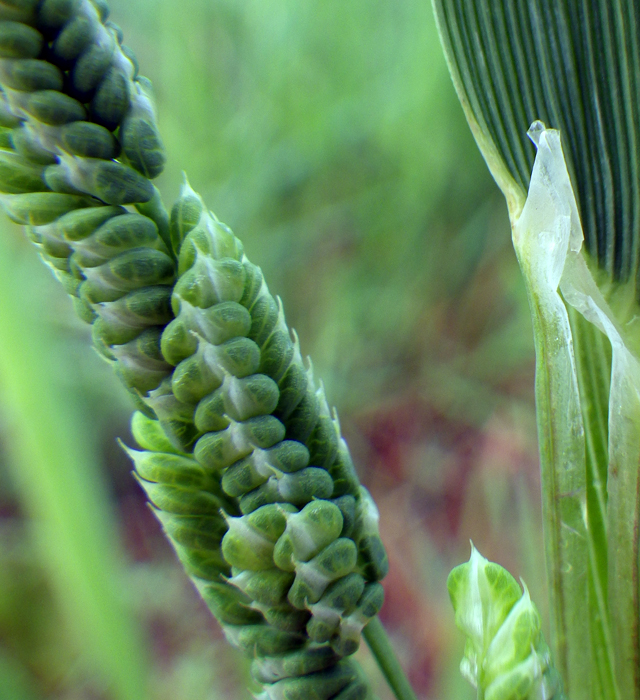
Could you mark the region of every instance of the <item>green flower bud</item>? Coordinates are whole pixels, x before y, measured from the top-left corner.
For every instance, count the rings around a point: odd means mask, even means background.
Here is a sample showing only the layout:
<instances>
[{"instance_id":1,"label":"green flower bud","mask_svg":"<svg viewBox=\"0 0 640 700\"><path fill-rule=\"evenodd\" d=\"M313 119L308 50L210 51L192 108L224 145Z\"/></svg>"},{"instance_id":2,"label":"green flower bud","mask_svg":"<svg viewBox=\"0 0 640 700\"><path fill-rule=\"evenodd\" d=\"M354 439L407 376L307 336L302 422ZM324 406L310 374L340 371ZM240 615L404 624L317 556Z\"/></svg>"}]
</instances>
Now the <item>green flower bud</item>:
<instances>
[{"instance_id":1,"label":"green flower bud","mask_svg":"<svg viewBox=\"0 0 640 700\"><path fill-rule=\"evenodd\" d=\"M362 631L368 622L378 614L384 601L384 591L380 583L367 583L354 611L347 615L342 617L336 634L331 640L331 647L341 656L348 656L356 652L359 647Z\"/></svg>"},{"instance_id":2,"label":"green flower bud","mask_svg":"<svg viewBox=\"0 0 640 700\"><path fill-rule=\"evenodd\" d=\"M328 470L334 482L334 495L335 497L347 494L359 495L360 484L346 442L341 438L338 442L338 451L333 463Z\"/></svg>"},{"instance_id":3,"label":"green flower bud","mask_svg":"<svg viewBox=\"0 0 640 700\"><path fill-rule=\"evenodd\" d=\"M285 473L271 476L268 481L256 489L245 495L240 500L240 508L243 513L248 513L265 504L283 502L291 503L299 507L303 506L314 499L327 499L332 495L333 487L333 482L326 470L313 467L309 467L291 474Z\"/></svg>"},{"instance_id":4,"label":"green flower bud","mask_svg":"<svg viewBox=\"0 0 640 700\"><path fill-rule=\"evenodd\" d=\"M186 515L217 515L223 506L222 501L213 494L203 491L196 491L186 488L139 480L149 499L158 509L165 512Z\"/></svg>"},{"instance_id":5,"label":"green flower bud","mask_svg":"<svg viewBox=\"0 0 640 700\"><path fill-rule=\"evenodd\" d=\"M229 643L243 651L251 657L268 657L281 654L302 647L306 640L304 635L276 630L265 623L258 625L234 626L223 626L225 636Z\"/></svg>"},{"instance_id":6,"label":"green flower bud","mask_svg":"<svg viewBox=\"0 0 640 700\"><path fill-rule=\"evenodd\" d=\"M196 352L198 345L197 335L214 345L220 345L239 336L246 336L250 323L250 318L245 308L234 302L224 302L203 310L198 309L187 302L181 300L178 310L178 317L168 325L163 335L162 342L163 353L169 362L176 365ZM176 308L174 303L174 314Z\"/></svg>"},{"instance_id":7,"label":"green flower bud","mask_svg":"<svg viewBox=\"0 0 640 700\"><path fill-rule=\"evenodd\" d=\"M343 517L343 529L341 533L341 537L351 537L356 524L356 499L350 495L344 495L331 500L340 510ZM335 489L335 482L334 484L334 491Z\"/></svg>"},{"instance_id":8,"label":"green flower bud","mask_svg":"<svg viewBox=\"0 0 640 700\"><path fill-rule=\"evenodd\" d=\"M81 320L88 324L92 324L96 318L96 315L91 305L83 299L73 297L71 300L76 314Z\"/></svg>"},{"instance_id":9,"label":"green flower bud","mask_svg":"<svg viewBox=\"0 0 640 700\"><path fill-rule=\"evenodd\" d=\"M84 193L70 183L67 170L63 165L55 164L57 165L49 165L44 171L44 178L47 186L55 192L81 195Z\"/></svg>"},{"instance_id":10,"label":"green flower bud","mask_svg":"<svg viewBox=\"0 0 640 700\"><path fill-rule=\"evenodd\" d=\"M235 462L251 453L254 447L265 449L273 446L285 437L285 429L281 422L272 416L261 416L241 422L231 421L227 428L216 433L210 433L200 438L196 444L194 451L195 458L204 466L217 471L221 471Z\"/></svg>"},{"instance_id":11,"label":"green flower bud","mask_svg":"<svg viewBox=\"0 0 640 700\"><path fill-rule=\"evenodd\" d=\"M316 392L316 398L319 408L319 414L315 425L306 443L310 451L312 463L322 468L329 469L336 459L339 445L340 433L337 421L331 418L324 391L322 384Z\"/></svg>"},{"instance_id":12,"label":"green flower bud","mask_svg":"<svg viewBox=\"0 0 640 700\"><path fill-rule=\"evenodd\" d=\"M262 298L273 298L268 293L261 269L246 259L246 256L242 255L236 259L241 259L245 268L246 277L245 288L241 302L247 309L251 310L256 302Z\"/></svg>"},{"instance_id":13,"label":"green flower bud","mask_svg":"<svg viewBox=\"0 0 640 700\"><path fill-rule=\"evenodd\" d=\"M274 552L274 561L279 568L289 571L295 571L297 562L306 562L315 556L323 549L340 536L343 526L343 519L339 507L327 500L317 500L307 504L299 513L288 515L286 530L277 542Z\"/></svg>"},{"instance_id":14,"label":"green flower bud","mask_svg":"<svg viewBox=\"0 0 640 700\"><path fill-rule=\"evenodd\" d=\"M286 654L264 658L257 658L252 662L251 669L252 675L259 683L272 683L285 678L296 677L323 670L332 667L338 662L339 658L329 646L316 646L290 652Z\"/></svg>"},{"instance_id":15,"label":"green flower bud","mask_svg":"<svg viewBox=\"0 0 640 700\"><path fill-rule=\"evenodd\" d=\"M199 515L192 515L178 514L162 511L154 508L154 513L162 525L164 530L171 540L192 550L213 551L218 551L223 537L227 529L226 522L219 514Z\"/></svg>"},{"instance_id":16,"label":"green flower bud","mask_svg":"<svg viewBox=\"0 0 640 700\"><path fill-rule=\"evenodd\" d=\"M94 331L107 346L126 343L136 338L148 326L164 326L172 317L170 302L171 289L167 286L152 286L133 291L114 302L106 302L95 306L99 319L95 322Z\"/></svg>"},{"instance_id":17,"label":"green flower bud","mask_svg":"<svg viewBox=\"0 0 640 700\"><path fill-rule=\"evenodd\" d=\"M99 18L102 22L106 22L110 12L110 10L106 0L90 0L93 5L98 13Z\"/></svg>"},{"instance_id":18,"label":"green flower bud","mask_svg":"<svg viewBox=\"0 0 640 700\"><path fill-rule=\"evenodd\" d=\"M67 194L43 192L35 192L33 193L0 195L0 203L11 220L19 224L36 226L50 223L71 210L94 206L96 202L92 198Z\"/></svg>"},{"instance_id":19,"label":"green flower bud","mask_svg":"<svg viewBox=\"0 0 640 700\"><path fill-rule=\"evenodd\" d=\"M297 350L297 346L293 344L288 330L284 324L284 319L282 315L279 322L283 327L274 331L261 349L261 360L260 371L271 377L277 382L281 380L292 361ZM301 362L298 350L297 357L299 362Z\"/></svg>"},{"instance_id":20,"label":"green flower bud","mask_svg":"<svg viewBox=\"0 0 640 700\"><path fill-rule=\"evenodd\" d=\"M559 678L550 664L549 652L540 630L540 617L525 588L524 594L514 578L502 567L488 561L472 546L470 561L455 568L449 576L447 584L455 613L455 623L466 635L465 655L460 666L462 674L476 687L482 689L485 698L492 700L509 700L519 698L563 696Z\"/></svg>"},{"instance_id":21,"label":"green flower bud","mask_svg":"<svg viewBox=\"0 0 640 700\"><path fill-rule=\"evenodd\" d=\"M258 298L249 309L251 314L252 322L251 331L249 336L262 348L280 322L281 324L279 309L277 304L273 297L267 294Z\"/></svg>"},{"instance_id":22,"label":"green flower bud","mask_svg":"<svg viewBox=\"0 0 640 700\"><path fill-rule=\"evenodd\" d=\"M314 392L309 389L313 384L311 377L311 373L309 373L309 387L301 401L292 412L286 423L287 427L288 436L303 443L307 444L319 418L320 412L320 405Z\"/></svg>"},{"instance_id":23,"label":"green flower bud","mask_svg":"<svg viewBox=\"0 0 640 700\"><path fill-rule=\"evenodd\" d=\"M105 26L111 31L113 32L116 38L119 45L121 45L124 39L124 35L123 31L120 26L110 20L105 22Z\"/></svg>"},{"instance_id":24,"label":"green flower bud","mask_svg":"<svg viewBox=\"0 0 640 700\"><path fill-rule=\"evenodd\" d=\"M447 585L454 609L456 626L466 634L473 646L473 654L477 657L483 656L484 652L511 610L522 595L520 588L514 578L502 567L484 559L473 546L470 561L453 569L448 578Z\"/></svg>"},{"instance_id":25,"label":"green flower bud","mask_svg":"<svg viewBox=\"0 0 640 700\"><path fill-rule=\"evenodd\" d=\"M232 379L241 379L261 376L254 374L259 364L259 350L256 344L247 338L241 336L227 340L216 345L201 341L204 347L203 358L212 371L216 371L222 380L228 377ZM229 400L233 402L233 392L242 390L238 387L234 389L231 385L228 390L230 396ZM271 384L267 384L268 390L272 394L274 390ZM273 403L272 397L267 403ZM217 337L223 337L221 332Z\"/></svg>"},{"instance_id":26,"label":"green flower bud","mask_svg":"<svg viewBox=\"0 0 640 700\"><path fill-rule=\"evenodd\" d=\"M75 257L78 263L82 268L95 267L108 262L122 252L134 249L147 248L161 248L161 244L156 225L152 220L142 215L125 213L123 216L109 217L103 224L98 226L91 234L74 243Z\"/></svg>"},{"instance_id":27,"label":"green flower bud","mask_svg":"<svg viewBox=\"0 0 640 700\"><path fill-rule=\"evenodd\" d=\"M332 700L368 700L373 697L367 680L359 671L358 677L348 684L345 688L332 698Z\"/></svg>"},{"instance_id":28,"label":"green flower bud","mask_svg":"<svg viewBox=\"0 0 640 700\"><path fill-rule=\"evenodd\" d=\"M296 567L296 577L288 595L289 602L295 607L301 609L318 602L330 583L352 572L357 562L357 550L353 541L347 538L338 538L329 545L315 557L308 562L299 562Z\"/></svg>"},{"instance_id":29,"label":"green flower bud","mask_svg":"<svg viewBox=\"0 0 640 700\"><path fill-rule=\"evenodd\" d=\"M54 275L61 283L65 292L71 296L78 296L78 290L81 281L76 278L70 273L57 269L53 269Z\"/></svg>"},{"instance_id":30,"label":"green flower bud","mask_svg":"<svg viewBox=\"0 0 640 700\"><path fill-rule=\"evenodd\" d=\"M0 81L4 86L18 91L33 92L39 90L53 90L60 91L63 87L63 76L61 71L55 66L45 61L32 58L24 58L16 59L2 58L0 62Z\"/></svg>"},{"instance_id":31,"label":"green flower bud","mask_svg":"<svg viewBox=\"0 0 640 700\"><path fill-rule=\"evenodd\" d=\"M25 107L26 111L32 116L45 124L54 125L60 125L76 121L80 121L86 118L86 112L83 106L76 100L63 93L52 90L42 90L30 94Z\"/></svg>"},{"instance_id":32,"label":"green flower bud","mask_svg":"<svg viewBox=\"0 0 640 700\"><path fill-rule=\"evenodd\" d=\"M126 251L114 257L108 262L98 266L84 269L87 280L84 285L88 299L94 303L117 300L128 292L138 288L153 285L167 285L172 283L174 272L173 264L170 258L160 251L148 248ZM71 195L48 195L60 197Z\"/></svg>"},{"instance_id":33,"label":"green flower bud","mask_svg":"<svg viewBox=\"0 0 640 700\"><path fill-rule=\"evenodd\" d=\"M184 309L180 316L169 323L162 333L161 345L162 349L162 353L168 362L174 366L193 355L198 350L198 339L197 332L193 331L191 326L196 324L189 321L192 315L191 309Z\"/></svg>"},{"instance_id":34,"label":"green flower bud","mask_svg":"<svg viewBox=\"0 0 640 700\"><path fill-rule=\"evenodd\" d=\"M77 11L81 3L81 0L42 0L38 13L38 26L49 31L54 30L58 30L70 20Z\"/></svg>"},{"instance_id":35,"label":"green flower bud","mask_svg":"<svg viewBox=\"0 0 640 700\"><path fill-rule=\"evenodd\" d=\"M277 404L279 396L278 388L275 382L267 376L260 374L255 374L247 377L239 378L235 377L231 374L226 374L222 387L218 391L222 392L225 412L233 420L242 421L251 418L271 413ZM243 339L248 343L254 344L249 339Z\"/></svg>"},{"instance_id":36,"label":"green flower bud","mask_svg":"<svg viewBox=\"0 0 640 700\"><path fill-rule=\"evenodd\" d=\"M66 213L51 224L51 229L59 238L64 239L73 243L75 248L77 248L77 242L88 237L99 227L114 217L126 214L126 210L121 207L97 207L82 209Z\"/></svg>"},{"instance_id":37,"label":"green flower bud","mask_svg":"<svg viewBox=\"0 0 640 700\"><path fill-rule=\"evenodd\" d=\"M218 432L226 429L230 423L230 419L225 413L223 392L218 391L214 391L199 402L195 414L195 425L201 433Z\"/></svg>"},{"instance_id":38,"label":"green flower bud","mask_svg":"<svg viewBox=\"0 0 640 700\"><path fill-rule=\"evenodd\" d=\"M196 580L196 586L202 597L218 621L223 625L255 625L263 622L263 615L250 607L251 601L238 590L224 583L214 582L208 582Z\"/></svg>"},{"instance_id":39,"label":"green flower bud","mask_svg":"<svg viewBox=\"0 0 640 700\"><path fill-rule=\"evenodd\" d=\"M132 79L137 81L138 77L139 69L139 65L134 53L132 49L125 44L121 44L120 49L124 57L131 63L132 67Z\"/></svg>"},{"instance_id":40,"label":"green flower bud","mask_svg":"<svg viewBox=\"0 0 640 700\"><path fill-rule=\"evenodd\" d=\"M546 671L549 664L549 655L543 656L531 654L523 661L516 665L499 677L488 686L484 695L486 700L526 700L530 698L549 698L554 700L560 696L555 693L561 693L561 682L557 674L551 679Z\"/></svg>"},{"instance_id":41,"label":"green flower bud","mask_svg":"<svg viewBox=\"0 0 640 700\"><path fill-rule=\"evenodd\" d=\"M80 191L93 195L107 204L118 205L147 202L153 197L154 191L153 186L150 181L128 166L114 161L95 158L82 158L62 155L59 163L66 169L68 181Z\"/></svg>"},{"instance_id":42,"label":"green flower bud","mask_svg":"<svg viewBox=\"0 0 640 700\"><path fill-rule=\"evenodd\" d=\"M165 361L161 354L159 344L159 338L160 328L152 327L142 331L138 337L131 341L121 345L115 345L110 348L111 353L118 363L116 370L125 384L141 392L148 392L156 389L170 372L171 368Z\"/></svg>"},{"instance_id":43,"label":"green flower bud","mask_svg":"<svg viewBox=\"0 0 640 700\"><path fill-rule=\"evenodd\" d=\"M243 246L227 226L218 221L212 213L203 211L196 226L192 228L180 247L179 264L179 274L183 275L194 265L199 255L205 258L221 261L228 259L240 263L243 258ZM243 286L247 272L246 267L243 263ZM239 298L244 298L244 287Z\"/></svg>"},{"instance_id":44,"label":"green flower bud","mask_svg":"<svg viewBox=\"0 0 640 700\"><path fill-rule=\"evenodd\" d=\"M54 228L55 224L51 224L38 227L29 227L30 234L28 234L34 243L39 246L41 250L44 254L67 260L67 265L65 269L70 272L69 259L73 251L69 244L58 236Z\"/></svg>"},{"instance_id":45,"label":"green flower bud","mask_svg":"<svg viewBox=\"0 0 640 700\"><path fill-rule=\"evenodd\" d=\"M71 71L72 86L83 101L87 100L91 93L98 85L110 66L116 49L116 43L113 34L100 25L92 42L77 60Z\"/></svg>"},{"instance_id":46,"label":"green flower bud","mask_svg":"<svg viewBox=\"0 0 640 700\"><path fill-rule=\"evenodd\" d=\"M0 20L6 21L19 22L30 25L35 24L37 5L38 7L38 0L3 0L0 10Z\"/></svg>"},{"instance_id":47,"label":"green flower bud","mask_svg":"<svg viewBox=\"0 0 640 700\"><path fill-rule=\"evenodd\" d=\"M172 390L177 399L185 403L196 404L202 399L220 386L222 379L220 372L216 372L204 358L206 342L196 337L198 345L195 353L178 364L175 369L172 376ZM196 409L195 422L199 430L207 432L199 423ZM226 428L229 423L225 421L219 429Z\"/></svg>"},{"instance_id":48,"label":"green flower bud","mask_svg":"<svg viewBox=\"0 0 640 700\"><path fill-rule=\"evenodd\" d=\"M9 21L4 21L0 23L0 58L35 58L40 54L43 44L43 39L41 34L35 29L19 22Z\"/></svg>"},{"instance_id":49,"label":"green flower bud","mask_svg":"<svg viewBox=\"0 0 640 700\"><path fill-rule=\"evenodd\" d=\"M149 81L138 78L134 81L129 109L121 124L119 134L123 150L131 166L146 177L152 179L156 177L162 172L166 159L164 148L156 124L155 111L151 97L151 87Z\"/></svg>"},{"instance_id":50,"label":"green flower bud","mask_svg":"<svg viewBox=\"0 0 640 700\"><path fill-rule=\"evenodd\" d=\"M292 573L273 568L259 571L236 570L233 576L229 579L229 583L243 591L249 598L257 603L267 606L278 606L285 602L289 589L295 577Z\"/></svg>"},{"instance_id":51,"label":"green flower bud","mask_svg":"<svg viewBox=\"0 0 640 700\"><path fill-rule=\"evenodd\" d=\"M199 223L204 210L204 204L199 196L193 190L190 186L185 175L185 179L179 197L171 210L170 227L170 233L173 249L177 252L181 250L182 242L190 231Z\"/></svg>"},{"instance_id":52,"label":"green flower bud","mask_svg":"<svg viewBox=\"0 0 640 700\"><path fill-rule=\"evenodd\" d=\"M129 93L130 77L123 72L121 67L113 65L109 70L98 87L90 105L90 112L93 120L110 130L117 128L125 118L130 104L130 97ZM128 70L132 73L130 65ZM142 174L148 177L146 173Z\"/></svg>"},{"instance_id":53,"label":"green flower bud","mask_svg":"<svg viewBox=\"0 0 640 700\"><path fill-rule=\"evenodd\" d=\"M58 256L47 253L45 250L41 250L40 255L44 262L49 265L53 269L57 269L65 272L69 272L69 264L67 256Z\"/></svg>"},{"instance_id":54,"label":"green flower bud","mask_svg":"<svg viewBox=\"0 0 640 700\"><path fill-rule=\"evenodd\" d=\"M38 135L30 124L22 123L13 129L11 137L13 146L16 152L35 163L46 165L56 163L56 157L48 150L43 146Z\"/></svg>"},{"instance_id":55,"label":"green flower bud","mask_svg":"<svg viewBox=\"0 0 640 700\"><path fill-rule=\"evenodd\" d=\"M4 126L0 126L0 149L11 151L13 150L13 144L11 139L12 129L8 128ZM2 122L2 103L0 98L0 125Z\"/></svg>"},{"instance_id":56,"label":"green flower bud","mask_svg":"<svg viewBox=\"0 0 640 700\"><path fill-rule=\"evenodd\" d=\"M295 678L286 678L266 686L263 692L256 696L257 700L280 700L286 698L286 700L329 700L333 698L351 682L355 680L358 675L353 665L347 661L342 661L329 668Z\"/></svg>"},{"instance_id":57,"label":"green flower bud","mask_svg":"<svg viewBox=\"0 0 640 700\"><path fill-rule=\"evenodd\" d=\"M222 541L222 552L226 561L231 565L244 570L258 571L274 568L273 553L275 543L286 528L286 512L294 512L295 508L288 504L274 504L260 508L248 515L227 518L228 530Z\"/></svg>"},{"instance_id":58,"label":"green flower bud","mask_svg":"<svg viewBox=\"0 0 640 700\"><path fill-rule=\"evenodd\" d=\"M240 262L228 258L217 260L207 257L198 251L193 266L179 278L175 288L175 294L181 303L185 301L194 306L204 309L223 302L238 302L242 296L245 279L245 270Z\"/></svg>"},{"instance_id":59,"label":"green flower bud","mask_svg":"<svg viewBox=\"0 0 640 700\"><path fill-rule=\"evenodd\" d=\"M61 30L53 43L52 47L53 55L62 62L63 66L67 68L72 67L73 63L89 45L93 41L97 34L100 25L96 15L84 14L78 14L71 19Z\"/></svg>"},{"instance_id":60,"label":"green flower bud","mask_svg":"<svg viewBox=\"0 0 640 700\"><path fill-rule=\"evenodd\" d=\"M296 632L300 633L304 631L311 614L305 610L297 610L293 609L288 605L270 607L254 603L253 607L261 612L267 623L277 629L288 632Z\"/></svg>"},{"instance_id":61,"label":"green flower bud","mask_svg":"<svg viewBox=\"0 0 640 700\"><path fill-rule=\"evenodd\" d=\"M200 464L190 457L177 454L134 450L124 446L125 450L134 463L137 475L143 480L210 492L228 502L221 489L218 480L212 475L204 470Z\"/></svg>"},{"instance_id":62,"label":"green flower bud","mask_svg":"<svg viewBox=\"0 0 640 700\"><path fill-rule=\"evenodd\" d=\"M515 604L498 630L486 652L483 669L486 683L488 687L499 676L513 668L528 657L532 649L538 646L541 633L541 623L539 613L531 601L526 586L524 592L519 600Z\"/></svg>"},{"instance_id":63,"label":"green flower bud","mask_svg":"<svg viewBox=\"0 0 640 700\"><path fill-rule=\"evenodd\" d=\"M131 423L131 430L134 438L138 444L145 450L169 453L177 453L176 449L168 439L161 426L158 420L153 420L139 411L135 411L133 415Z\"/></svg>"},{"instance_id":64,"label":"green flower bud","mask_svg":"<svg viewBox=\"0 0 640 700\"><path fill-rule=\"evenodd\" d=\"M304 396L309 384L307 374L302 365L295 362L292 362L279 381L278 385L280 392L280 396L278 404L274 412L277 417L284 421L287 421ZM317 466L325 466L321 464Z\"/></svg>"},{"instance_id":65,"label":"green flower bud","mask_svg":"<svg viewBox=\"0 0 640 700\"><path fill-rule=\"evenodd\" d=\"M66 125L59 131L59 140L61 147L70 154L91 158L109 160L116 157L118 148L115 138L105 127L87 121L77 121Z\"/></svg>"},{"instance_id":66,"label":"green flower bud","mask_svg":"<svg viewBox=\"0 0 640 700\"><path fill-rule=\"evenodd\" d=\"M329 585L325 592L317 603L307 606L312 614L312 618L307 625L307 633L312 640L318 643L328 643L338 631L343 615L351 613L355 608L365 589L365 579L357 573L351 573Z\"/></svg>"},{"instance_id":67,"label":"green flower bud","mask_svg":"<svg viewBox=\"0 0 640 700\"><path fill-rule=\"evenodd\" d=\"M193 424L194 405L182 403L176 398L171 389L171 379L167 378L143 400L152 409L158 418L163 429L169 439L178 450L188 452L194 440L198 437L198 433Z\"/></svg>"},{"instance_id":68,"label":"green flower bud","mask_svg":"<svg viewBox=\"0 0 640 700\"><path fill-rule=\"evenodd\" d=\"M19 194L33 192L45 191L47 186L43 178L43 170L42 166L35 165L27 161L21 156L10 151L0 151L0 191L9 194Z\"/></svg>"},{"instance_id":69,"label":"green flower bud","mask_svg":"<svg viewBox=\"0 0 640 700\"><path fill-rule=\"evenodd\" d=\"M200 579L212 581L218 581L223 576L229 574L229 566L225 561L219 549L214 550L210 549L205 550L198 548L192 548L171 540L171 543L188 575Z\"/></svg>"},{"instance_id":70,"label":"green flower bud","mask_svg":"<svg viewBox=\"0 0 640 700\"><path fill-rule=\"evenodd\" d=\"M225 492L232 496L239 497L251 491L266 482L272 475L284 472L290 473L302 469L309 464L309 454L306 446L294 441L286 440L267 450L256 449L247 457L236 462L225 471L222 478L222 484ZM196 424L198 424L198 409L196 415Z\"/></svg>"},{"instance_id":71,"label":"green flower bud","mask_svg":"<svg viewBox=\"0 0 640 700\"><path fill-rule=\"evenodd\" d=\"M368 581L378 581L385 577L388 572L388 558L379 535L379 515L376 505L369 493L364 487L359 486L359 496L356 501L356 522L353 537L358 547L358 567Z\"/></svg>"}]
</instances>

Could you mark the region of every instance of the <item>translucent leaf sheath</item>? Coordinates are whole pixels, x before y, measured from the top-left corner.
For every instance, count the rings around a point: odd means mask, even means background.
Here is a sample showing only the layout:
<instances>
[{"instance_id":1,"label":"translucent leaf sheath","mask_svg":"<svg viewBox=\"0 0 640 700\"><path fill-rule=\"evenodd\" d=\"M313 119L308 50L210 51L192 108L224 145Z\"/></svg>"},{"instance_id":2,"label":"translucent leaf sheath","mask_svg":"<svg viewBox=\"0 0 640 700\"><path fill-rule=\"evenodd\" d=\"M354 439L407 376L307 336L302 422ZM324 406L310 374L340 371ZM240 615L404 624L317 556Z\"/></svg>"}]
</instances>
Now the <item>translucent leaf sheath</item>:
<instances>
[{"instance_id":1,"label":"translucent leaf sheath","mask_svg":"<svg viewBox=\"0 0 640 700\"><path fill-rule=\"evenodd\" d=\"M585 474L593 489L585 541L588 546L591 572L589 598L598 614L592 615L589 633L593 668L591 692L603 697L637 697L640 692L638 636L638 465L640 458L640 366L628 338L596 284L581 254L582 231L557 132L539 130L533 133L539 140L539 152L526 205L514 229L514 241L531 291L532 305L541 318L553 302L539 292L545 281L551 279L551 290L558 283L564 299L609 339L612 351L608 420L608 464L606 513L597 491L603 489L599 475L588 470L593 461L587 458L585 471L575 462L574 474ZM574 388L570 404L544 403L545 396L537 396L544 411L542 417L555 432L568 424L562 419L553 420L552 410L569 406L581 399ZM564 322L561 336L551 325L552 335L541 344L540 353L548 357L560 338L572 357L573 339ZM584 438L572 412L575 427L565 440L576 451L585 449ZM562 599L562 589L557 594L556 608L571 613L573 599L578 609L582 607L581 597ZM582 638L574 635L568 620L566 626L566 639L570 649L578 647ZM560 577L574 574L574 563L564 569L551 562ZM565 661L574 678L581 668L579 659ZM553 474L562 473L563 463L552 453ZM603 544L608 562L607 577L603 578L601 567ZM556 306L559 314L566 313L558 295ZM565 383L573 385L577 377L566 376ZM573 555L581 550L573 543L569 553ZM591 443L586 446L589 453L596 449ZM598 526L603 527L604 543ZM546 377L547 387L554 383ZM556 360L554 368L563 367ZM582 326L574 320L574 328ZM553 443L547 437L544 444Z\"/></svg>"},{"instance_id":2,"label":"translucent leaf sheath","mask_svg":"<svg viewBox=\"0 0 640 700\"><path fill-rule=\"evenodd\" d=\"M575 698L589 698L591 645L589 618L584 613L584 601L588 599L588 548L586 514L586 487L584 434L569 321L565 307L557 291L569 244L571 211L564 211L555 217L540 180L531 178L533 184L523 211L514 228L514 244L527 287L533 319L536 348L536 395L542 472L544 525L547 562L553 592L552 617L555 658L564 673L569 690ZM550 218L538 220L548 212Z\"/></svg>"},{"instance_id":3,"label":"translucent leaf sheath","mask_svg":"<svg viewBox=\"0 0 640 700\"><path fill-rule=\"evenodd\" d=\"M297 339L285 324L281 303L270 295L259 269L248 261L237 238L207 210L198 195L186 184L169 218L151 181L162 169L164 159L148 81L138 75L134 57L123 44L120 29L107 21L108 8L97 0L19 0L0 6L0 199L10 218L27 226L28 234L72 297L82 318L92 324L95 347L113 366L142 409L134 415L133 432L143 450L130 450L138 477L180 559L231 642L253 658L253 677L264 686L263 698L315 696L351 700L367 697L369 689L356 664L348 658L357 649L363 627L377 615L384 597L379 580L386 574L387 560L378 532L378 514L370 495L360 486L336 417L330 413L323 390L301 358Z\"/></svg>"}]
</instances>

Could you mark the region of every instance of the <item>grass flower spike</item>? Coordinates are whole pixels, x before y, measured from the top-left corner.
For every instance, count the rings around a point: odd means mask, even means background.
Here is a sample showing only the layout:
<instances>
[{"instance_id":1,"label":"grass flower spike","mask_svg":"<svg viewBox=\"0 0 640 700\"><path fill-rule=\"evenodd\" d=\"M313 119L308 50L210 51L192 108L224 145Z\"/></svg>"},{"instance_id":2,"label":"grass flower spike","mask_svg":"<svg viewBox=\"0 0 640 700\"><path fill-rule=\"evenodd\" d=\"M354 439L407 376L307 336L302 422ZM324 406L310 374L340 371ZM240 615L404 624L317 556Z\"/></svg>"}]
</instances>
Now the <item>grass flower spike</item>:
<instances>
[{"instance_id":1,"label":"grass flower spike","mask_svg":"<svg viewBox=\"0 0 640 700\"><path fill-rule=\"evenodd\" d=\"M487 560L472 546L470 561L453 569L449 576L448 587L455 613L455 623L466 636L465 655L461 663L461 672L477 689L479 698L486 700L564 700L561 681L550 661L550 653L540 630L540 616L525 587L523 593L517 582L504 568Z\"/></svg>"},{"instance_id":2,"label":"grass flower spike","mask_svg":"<svg viewBox=\"0 0 640 700\"><path fill-rule=\"evenodd\" d=\"M0 3L0 201L11 219L26 226L27 233L72 298L80 317L92 325L95 346L114 368L137 402L132 429L141 450L127 449L134 462L137 477L186 570L224 630L229 641L253 658L253 678L263 685L263 698L367 698L369 687L351 656L358 647L363 629L381 608L387 560L378 531L378 512L368 492L360 485L336 416L330 412L323 389L302 359L296 335L286 325L281 302L270 294L260 269L246 259L241 242L213 216L186 182L169 218L151 180L162 171L164 156L148 81L139 75L134 55L123 45L121 29L107 20L108 8L96 0L13 0Z\"/></svg>"}]
</instances>

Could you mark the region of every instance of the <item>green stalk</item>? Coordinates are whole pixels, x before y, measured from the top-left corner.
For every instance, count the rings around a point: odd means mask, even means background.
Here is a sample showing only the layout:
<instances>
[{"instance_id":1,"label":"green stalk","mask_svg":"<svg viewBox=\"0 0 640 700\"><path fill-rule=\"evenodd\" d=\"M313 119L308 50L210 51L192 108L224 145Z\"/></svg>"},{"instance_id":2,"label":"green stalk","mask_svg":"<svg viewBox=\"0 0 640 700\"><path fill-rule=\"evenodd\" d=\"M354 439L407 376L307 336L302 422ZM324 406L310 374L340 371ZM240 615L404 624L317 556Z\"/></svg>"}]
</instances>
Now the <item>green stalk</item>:
<instances>
[{"instance_id":1,"label":"green stalk","mask_svg":"<svg viewBox=\"0 0 640 700\"><path fill-rule=\"evenodd\" d=\"M615 641L616 677L622 698L640 698L640 631L638 583L640 500L640 474L638 468L640 461L640 364L619 338L614 340L609 411L609 451L607 485L608 498L607 513L608 597L612 636Z\"/></svg>"},{"instance_id":2,"label":"green stalk","mask_svg":"<svg viewBox=\"0 0 640 700\"><path fill-rule=\"evenodd\" d=\"M603 334L572 307L568 306L575 353L577 374L583 420L585 427L585 441L587 473L587 510L590 533L589 544L589 555L592 574L590 582L589 599L595 601L595 605L589 605L593 637L592 652L592 661L594 672L594 686L597 690L595 697L605 697L603 689L615 687L615 651L611 632L608 605L607 511L608 425L607 421L611 364L611 350L609 342Z\"/></svg>"},{"instance_id":3,"label":"green stalk","mask_svg":"<svg viewBox=\"0 0 640 700\"><path fill-rule=\"evenodd\" d=\"M375 616L363 630L363 635L377 663L394 694L397 700L416 700L415 694L396 655L386 632L379 618Z\"/></svg>"},{"instance_id":4,"label":"green stalk","mask_svg":"<svg viewBox=\"0 0 640 700\"><path fill-rule=\"evenodd\" d=\"M588 600L588 580L585 574L589 569L589 551L585 518L586 504L586 482L584 444L582 438L584 432L571 347L562 341L570 337L569 323L564 306L557 295L555 299L537 287L531 261L519 251L519 260L524 276L532 314L536 352L536 406L540 452L545 549L551 596L551 620L555 659L575 700L591 698L590 646L591 640L589 619L584 610L584 602Z\"/></svg>"}]
</instances>

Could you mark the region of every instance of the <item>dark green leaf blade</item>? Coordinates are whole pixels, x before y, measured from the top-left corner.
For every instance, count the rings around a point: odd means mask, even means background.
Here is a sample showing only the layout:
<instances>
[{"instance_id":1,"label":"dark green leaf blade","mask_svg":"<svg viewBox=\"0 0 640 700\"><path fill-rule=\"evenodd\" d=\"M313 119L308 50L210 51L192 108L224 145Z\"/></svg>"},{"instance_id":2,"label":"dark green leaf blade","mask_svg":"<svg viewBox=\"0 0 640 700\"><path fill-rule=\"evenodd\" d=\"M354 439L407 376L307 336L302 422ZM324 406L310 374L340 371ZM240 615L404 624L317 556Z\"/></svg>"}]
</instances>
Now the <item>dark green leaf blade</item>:
<instances>
[{"instance_id":1,"label":"dark green leaf blade","mask_svg":"<svg viewBox=\"0 0 640 700\"><path fill-rule=\"evenodd\" d=\"M535 154L525 135L529 124L537 118L562 132L563 144L579 205L587 251L610 279L637 282L640 250L640 50L639 46L640 6L630 0L562 0L552 3L541 0L435 0L436 11L457 88L470 120L477 124L477 130L494 145L504 165L505 175L516 186L526 191Z\"/></svg>"}]
</instances>

